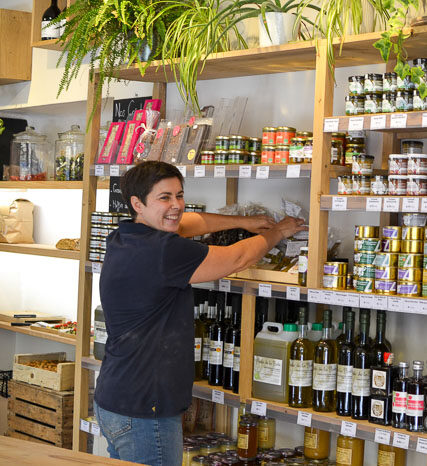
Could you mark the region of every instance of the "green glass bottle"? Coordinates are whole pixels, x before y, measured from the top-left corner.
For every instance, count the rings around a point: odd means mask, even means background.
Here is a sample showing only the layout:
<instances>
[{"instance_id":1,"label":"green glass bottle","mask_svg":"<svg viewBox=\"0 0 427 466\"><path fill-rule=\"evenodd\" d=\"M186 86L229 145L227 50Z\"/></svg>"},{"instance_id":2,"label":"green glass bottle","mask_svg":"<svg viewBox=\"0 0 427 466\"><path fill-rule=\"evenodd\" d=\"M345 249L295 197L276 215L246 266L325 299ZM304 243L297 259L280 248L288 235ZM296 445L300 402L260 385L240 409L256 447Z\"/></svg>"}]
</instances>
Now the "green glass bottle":
<instances>
[{"instance_id":1,"label":"green glass bottle","mask_svg":"<svg viewBox=\"0 0 427 466\"><path fill-rule=\"evenodd\" d=\"M313 377L313 411L330 412L335 411L336 405L336 387L337 365L337 349L336 342L333 338L332 333L332 311L328 309L323 311L323 334L321 340L316 344L314 352Z\"/></svg>"},{"instance_id":2,"label":"green glass bottle","mask_svg":"<svg viewBox=\"0 0 427 466\"><path fill-rule=\"evenodd\" d=\"M373 345L374 361L374 365L382 366L384 363L384 353L391 353L392 349L391 345L388 341L385 336L386 328L386 312L381 310L377 310L376 327L376 336Z\"/></svg>"},{"instance_id":3,"label":"green glass bottle","mask_svg":"<svg viewBox=\"0 0 427 466\"><path fill-rule=\"evenodd\" d=\"M346 338L346 316L348 311L352 311L350 307L343 307L342 314L342 320L339 324L339 327L342 331L340 335L336 338L337 347L338 351L341 345L341 344L345 342Z\"/></svg>"},{"instance_id":4,"label":"green glass bottle","mask_svg":"<svg viewBox=\"0 0 427 466\"><path fill-rule=\"evenodd\" d=\"M202 355L203 337L204 325L199 317L199 305L195 303L194 310L194 331L195 335L194 342L194 353L195 369L195 373L194 380L198 381L203 379L203 364Z\"/></svg>"}]
</instances>

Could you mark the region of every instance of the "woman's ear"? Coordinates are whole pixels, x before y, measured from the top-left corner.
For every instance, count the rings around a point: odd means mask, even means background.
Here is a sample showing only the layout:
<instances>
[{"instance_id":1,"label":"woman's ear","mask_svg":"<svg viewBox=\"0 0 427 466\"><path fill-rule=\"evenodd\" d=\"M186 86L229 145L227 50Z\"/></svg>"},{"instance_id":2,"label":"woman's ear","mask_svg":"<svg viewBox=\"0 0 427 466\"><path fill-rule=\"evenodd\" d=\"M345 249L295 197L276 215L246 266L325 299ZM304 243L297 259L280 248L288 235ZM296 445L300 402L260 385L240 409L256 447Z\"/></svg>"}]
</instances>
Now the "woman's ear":
<instances>
[{"instance_id":1,"label":"woman's ear","mask_svg":"<svg viewBox=\"0 0 427 466\"><path fill-rule=\"evenodd\" d=\"M136 196L131 196L130 201L133 208L137 214L141 214L143 210L144 205L140 199Z\"/></svg>"}]
</instances>

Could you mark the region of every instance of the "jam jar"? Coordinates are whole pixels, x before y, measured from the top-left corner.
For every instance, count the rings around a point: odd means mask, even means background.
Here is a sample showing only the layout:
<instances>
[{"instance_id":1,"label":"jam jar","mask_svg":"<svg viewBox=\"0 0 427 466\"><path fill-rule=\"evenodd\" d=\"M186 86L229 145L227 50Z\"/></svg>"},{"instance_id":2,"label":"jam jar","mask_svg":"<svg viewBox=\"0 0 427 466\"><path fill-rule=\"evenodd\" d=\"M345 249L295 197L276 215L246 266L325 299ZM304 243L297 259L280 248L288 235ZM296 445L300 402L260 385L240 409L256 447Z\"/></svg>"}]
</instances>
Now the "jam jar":
<instances>
[{"instance_id":1,"label":"jam jar","mask_svg":"<svg viewBox=\"0 0 427 466\"><path fill-rule=\"evenodd\" d=\"M397 73L393 72L383 73L383 92L395 92L397 89Z\"/></svg>"},{"instance_id":2,"label":"jam jar","mask_svg":"<svg viewBox=\"0 0 427 466\"><path fill-rule=\"evenodd\" d=\"M276 147L273 145L264 145L262 146L261 159L261 163L264 164L272 164L274 163Z\"/></svg>"},{"instance_id":3,"label":"jam jar","mask_svg":"<svg viewBox=\"0 0 427 466\"><path fill-rule=\"evenodd\" d=\"M389 157L389 174L392 175L407 175L408 171L408 155L400 154L390 154Z\"/></svg>"},{"instance_id":4,"label":"jam jar","mask_svg":"<svg viewBox=\"0 0 427 466\"><path fill-rule=\"evenodd\" d=\"M249 140L247 137L238 135L230 135L229 151L230 150L238 150L247 151L249 146Z\"/></svg>"},{"instance_id":5,"label":"jam jar","mask_svg":"<svg viewBox=\"0 0 427 466\"><path fill-rule=\"evenodd\" d=\"M369 94L365 94L364 113L371 114L379 113L381 112L382 100L382 94L377 92L373 92Z\"/></svg>"},{"instance_id":6,"label":"jam jar","mask_svg":"<svg viewBox=\"0 0 427 466\"><path fill-rule=\"evenodd\" d=\"M350 96L352 96L363 95L364 91L364 80L365 80L364 76L350 76L348 79L348 88Z\"/></svg>"},{"instance_id":7,"label":"jam jar","mask_svg":"<svg viewBox=\"0 0 427 466\"><path fill-rule=\"evenodd\" d=\"M227 150L216 150L215 152L215 156L214 163L217 164L227 164L228 162L228 157L229 151Z\"/></svg>"},{"instance_id":8,"label":"jam jar","mask_svg":"<svg viewBox=\"0 0 427 466\"><path fill-rule=\"evenodd\" d=\"M373 195L387 195L388 193L388 180L387 176L376 175L371 178L371 183L370 194Z\"/></svg>"},{"instance_id":9,"label":"jam jar","mask_svg":"<svg viewBox=\"0 0 427 466\"><path fill-rule=\"evenodd\" d=\"M411 140L407 140L402 142L402 153L405 154L422 154L423 150L423 142L421 141Z\"/></svg>"},{"instance_id":10,"label":"jam jar","mask_svg":"<svg viewBox=\"0 0 427 466\"><path fill-rule=\"evenodd\" d=\"M413 92L413 110L416 111L421 111L425 110L425 104L424 100L420 97L418 89L414 89Z\"/></svg>"},{"instance_id":11,"label":"jam jar","mask_svg":"<svg viewBox=\"0 0 427 466\"><path fill-rule=\"evenodd\" d=\"M289 163L304 163L304 146L307 140L301 137L294 137L296 138L292 138L291 143L289 150Z\"/></svg>"},{"instance_id":12,"label":"jam jar","mask_svg":"<svg viewBox=\"0 0 427 466\"><path fill-rule=\"evenodd\" d=\"M281 126L276 128L276 144L285 144L289 145L291 143L291 139L295 137L296 137L296 128L283 126Z\"/></svg>"},{"instance_id":13,"label":"jam jar","mask_svg":"<svg viewBox=\"0 0 427 466\"><path fill-rule=\"evenodd\" d=\"M276 144L276 128L274 127L264 127L263 129L262 144L265 145L272 145Z\"/></svg>"},{"instance_id":14,"label":"jam jar","mask_svg":"<svg viewBox=\"0 0 427 466\"><path fill-rule=\"evenodd\" d=\"M353 161L353 157L361 155L364 151L365 149L365 145L363 144L356 144L352 143L352 144L347 143L346 147L345 158L345 165L350 166L352 166Z\"/></svg>"},{"instance_id":15,"label":"jam jar","mask_svg":"<svg viewBox=\"0 0 427 466\"><path fill-rule=\"evenodd\" d=\"M361 175L352 175L353 185L353 194L356 195L369 195L370 191L371 180L371 176Z\"/></svg>"},{"instance_id":16,"label":"jam jar","mask_svg":"<svg viewBox=\"0 0 427 466\"><path fill-rule=\"evenodd\" d=\"M215 148L217 151L220 150L225 150L225 151L229 150L230 138L227 136L217 136L215 140Z\"/></svg>"},{"instance_id":17,"label":"jam jar","mask_svg":"<svg viewBox=\"0 0 427 466\"><path fill-rule=\"evenodd\" d=\"M394 92L390 92L386 93L383 93L382 98L381 108L381 112L386 113L392 113L396 111L396 93Z\"/></svg>"},{"instance_id":18,"label":"jam jar","mask_svg":"<svg viewBox=\"0 0 427 466\"><path fill-rule=\"evenodd\" d=\"M355 113L355 107L354 105L353 96L346 96L345 99L345 114L348 115L354 115Z\"/></svg>"},{"instance_id":19,"label":"jam jar","mask_svg":"<svg viewBox=\"0 0 427 466\"><path fill-rule=\"evenodd\" d=\"M365 96L353 96L353 100L354 114L356 115L365 113Z\"/></svg>"},{"instance_id":20,"label":"jam jar","mask_svg":"<svg viewBox=\"0 0 427 466\"><path fill-rule=\"evenodd\" d=\"M369 74L365 74L364 85L364 93L367 94L374 92L382 92L383 90L383 76L380 74L371 73Z\"/></svg>"},{"instance_id":21,"label":"jam jar","mask_svg":"<svg viewBox=\"0 0 427 466\"><path fill-rule=\"evenodd\" d=\"M343 165L343 160L344 156L343 149L343 143L341 139L336 138L332 138L331 145L331 154L330 163L333 165Z\"/></svg>"},{"instance_id":22,"label":"jam jar","mask_svg":"<svg viewBox=\"0 0 427 466\"><path fill-rule=\"evenodd\" d=\"M260 152L262 147L262 139L260 138L251 137L253 138L249 138L249 151L252 152Z\"/></svg>"},{"instance_id":23,"label":"jam jar","mask_svg":"<svg viewBox=\"0 0 427 466\"><path fill-rule=\"evenodd\" d=\"M408 158L408 162L407 171L408 175L427 175L427 155L423 154L411 154Z\"/></svg>"},{"instance_id":24,"label":"jam jar","mask_svg":"<svg viewBox=\"0 0 427 466\"><path fill-rule=\"evenodd\" d=\"M348 176L338 176L338 194L341 195L349 195L353 194L353 181L351 176L347 175Z\"/></svg>"},{"instance_id":25,"label":"jam jar","mask_svg":"<svg viewBox=\"0 0 427 466\"><path fill-rule=\"evenodd\" d=\"M373 171L374 156L369 155L365 154L361 154L359 155L353 155L352 172L353 175L372 175Z\"/></svg>"},{"instance_id":26,"label":"jam jar","mask_svg":"<svg viewBox=\"0 0 427 466\"><path fill-rule=\"evenodd\" d=\"M411 92L407 91L397 91L396 94L396 111L402 111L404 112L413 110L413 97Z\"/></svg>"},{"instance_id":27,"label":"jam jar","mask_svg":"<svg viewBox=\"0 0 427 466\"><path fill-rule=\"evenodd\" d=\"M246 415L242 417L239 424L237 446L237 452L239 457L243 459L255 459L257 454L258 428L258 423L257 419L251 416Z\"/></svg>"}]
</instances>

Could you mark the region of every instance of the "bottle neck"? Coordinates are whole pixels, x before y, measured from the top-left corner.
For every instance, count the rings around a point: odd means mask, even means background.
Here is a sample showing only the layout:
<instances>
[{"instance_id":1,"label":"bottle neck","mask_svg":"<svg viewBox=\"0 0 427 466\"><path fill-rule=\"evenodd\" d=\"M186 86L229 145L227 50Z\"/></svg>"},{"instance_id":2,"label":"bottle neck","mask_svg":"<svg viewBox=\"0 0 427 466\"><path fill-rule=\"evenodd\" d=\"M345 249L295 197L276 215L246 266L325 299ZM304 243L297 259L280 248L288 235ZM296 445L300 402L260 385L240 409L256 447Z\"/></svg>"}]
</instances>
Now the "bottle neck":
<instances>
[{"instance_id":1,"label":"bottle neck","mask_svg":"<svg viewBox=\"0 0 427 466\"><path fill-rule=\"evenodd\" d=\"M383 321L377 321L376 341L376 342L382 344L383 343L385 339L385 322Z\"/></svg>"},{"instance_id":2,"label":"bottle neck","mask_svg":"<svg viewBox=\"0 0 427 466\"><path fill-rule=\"evenodd\" d=\"M417 381L422 379L422 372L424 372L420 369L414 369L413 372L415 381L416 379Z\"/></svg>"},{"instance_id":3,"label":"bottle neck","mask_svg":"<svg viewBox=\"0 0 427 466\"><path fill-rule=\"evenodd\" d=\"M408 369L405 367L400 367L399 370L399 377L400 379L404 379L408 378Z\"/></svg>"},{"instance_id":4,"label":"bottle neck","mask_svg":"<svg viewBox=\"0 0 427 466\"><path fill-rule=\"evenodd\" d=\"M199 319L199 306L194 306L194 319L197 320Z\"/></svg>"},{"instance_id":5,"label":"bottle neck","mask_svg":"<svg viewBox=\"0 0 427 466\"><path fill-rule=\"evenodd\" d=\"M235 310L237 311L233 311L232 320L233 327L237 327L238 328L240 327L241 319L240 311L239 311Z\"/></svg>"},{"instance_id":6,"label":"bottle neck","mask_svg":"<svg viewBox=\"0 0 427 466\"><path fill-rule=\"evenodd\" d=\"M345 332L345 342L347 343L351 343L354 339L354 328L351 326L346 325Z\"/></svg>"},{"instance_id":7,"label":"bottle neck","mask_svg":"<svg viewBox=\"0 0 427 466\"><path fill-rule=\"evenodd\" d=\"M304 325L299 325L299 338L307 338L308 332L308 328L307 324L302 324Z\"/></svg>"},{"instance_id":8,"label":"bottle neck","mask_svg":"<svg viewBox=\"0 0 427 466\"><path fill-rule=\"evenodd\" d=\"M330 327L324 327L323 330L322 336L322 340L328 340L332 339L332 328Z\"/></svg>"},{"instance_id":9,"label":"bottle neck","mask_svg":"<svg viewBox=\"0 0 427 466\"><path fill-rule=\"evenodd\" d=\"M362 325L360 327L359 342L361 346L363 346L367 345L369 336L369 326L360 324Z\"/></svg>"},{"instance_id":10,"label":"bottle neck","mask_svg":"<svg viewBox=\"0 0 427 466\"><path fill-rule=\"evenodd\" d=\"M57 7L57 0L51 0L51 7Z\"/></svg>"}]
</instances>

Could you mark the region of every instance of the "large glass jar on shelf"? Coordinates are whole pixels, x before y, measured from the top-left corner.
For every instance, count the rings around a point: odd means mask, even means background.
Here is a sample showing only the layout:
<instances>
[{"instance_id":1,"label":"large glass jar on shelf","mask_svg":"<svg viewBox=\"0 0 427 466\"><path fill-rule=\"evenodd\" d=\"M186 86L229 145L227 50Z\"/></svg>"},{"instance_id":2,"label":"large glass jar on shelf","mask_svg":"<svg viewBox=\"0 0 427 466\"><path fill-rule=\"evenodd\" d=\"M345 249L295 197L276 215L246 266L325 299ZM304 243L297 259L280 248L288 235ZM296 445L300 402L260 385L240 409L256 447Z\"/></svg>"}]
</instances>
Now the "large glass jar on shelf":
<instances>
[{"instance_id":1,"label":"large glass jar on shelf","mask_svg":"<svg viewBox=\"0 0 427 466\"><path fill-rule=\"evenodd\" d=\"M45 181L53 178L53 160L48 142L47 141L47 136L36 132L33 127L27 126L25 131L13 135L11 146L11 152L9 172L9 180L14 181Z\"/></svg>"},{"instance_id":2,"label":"large glass jar on shelf","mask_svg":"<svg viewBox=\"0 0 427 466\"><path fill-rule=\"evenodd\" d=\"M72 125L70 130L58 134L59 139L55 143L55 179L61 181L78 181L83 179L84 144L84 140L85 136L78 125Z\"/></svg>"}]
</instances>

